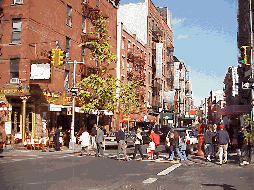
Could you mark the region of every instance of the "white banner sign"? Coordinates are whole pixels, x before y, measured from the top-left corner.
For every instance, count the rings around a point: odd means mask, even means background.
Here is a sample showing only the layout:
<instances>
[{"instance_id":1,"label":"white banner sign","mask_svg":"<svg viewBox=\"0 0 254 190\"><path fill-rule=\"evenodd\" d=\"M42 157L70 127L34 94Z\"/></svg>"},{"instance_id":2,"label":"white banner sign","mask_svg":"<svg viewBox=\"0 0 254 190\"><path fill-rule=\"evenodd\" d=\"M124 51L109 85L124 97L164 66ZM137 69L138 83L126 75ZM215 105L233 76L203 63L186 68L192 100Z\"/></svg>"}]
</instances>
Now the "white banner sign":
<instances>
[{"instance_id":1,"label":"white banner sign","mask_svg":"<svg viewBox=\"0 0 254 190\"><path fill-rule=\"evenodd\" d=\"M7 121L9 122L5 122L5 131L6 135L9 134L11 134L11 127L12 129L11 125L11 121Z\"/></svg>"},{"instance_id":2,"label":"white banner sign","mask_svg":"<svg viewBox=\"0 0 254 190\"><path fill-rule=\"evenodd\" d=\"M169 90L168 92L164 92L164 103L173 103L174 101L175 91L173 90Z\"/></svg>"},{"instance_id":3,"label":"white banner sign","mask_svg":"<svg viewBox=\"0 0 254 190\"><path fill-rule=\"evenodd\" d=\"M156 43L156 73L155 78L161 78L162 76L162 53L163 43Z\"/></svg>"}]
</instances>

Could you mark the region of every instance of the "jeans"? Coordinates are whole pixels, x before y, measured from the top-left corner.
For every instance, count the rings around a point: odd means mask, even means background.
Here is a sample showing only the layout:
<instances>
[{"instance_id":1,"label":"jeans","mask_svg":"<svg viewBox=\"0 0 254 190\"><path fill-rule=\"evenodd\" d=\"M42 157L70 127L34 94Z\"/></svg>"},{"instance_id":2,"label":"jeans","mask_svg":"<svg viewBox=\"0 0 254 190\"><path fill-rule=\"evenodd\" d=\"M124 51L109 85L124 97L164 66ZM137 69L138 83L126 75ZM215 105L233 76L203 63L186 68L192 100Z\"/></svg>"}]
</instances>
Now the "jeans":
<instances>
[{"instance_id":1,"label":"jeans","mask_svg":"<svg viewBox=\"0 0 254 190\"><path fill-rule=\"evenodd\" d=\"M173 151L172 151L169 159L172 160L173 160L174 156L174 152L175 150L181 160L185 160L184 159L182 155L179 150L179 148L174 148Z\"/></svg>"},{"instance_id":2,"label":"jeans","mask_svg":"<svg viewBox=\"0 0 254 190\"><path fill-rule=\"evenodd\" d=\"M226 145L219 145L219 157L220 163L222 163L223 157L224 154L224 162L227 162L227 152L228 144L224 144Z\"/></svg>"},{"instance_id":3,"label":"jeans","mask_svg":"<svg viewBox=\"0 0 254 190\"><path fill-rule=\"evenodd\" d=\"M140 154L142 159L144 159L144 156L142 152L141 145L139 144L135 144L134 154L133 155L133 159L135 159L137 151L139 150Z\"/></svg>"},{"instance_id":4,"label":"jeans","mask_svg":"<svg viewBox=\"0 0 254 190\"><path fill-rule=\"evenodd\" d=\"M98 156L99 154L103 155L104 153L102 142L98 142L100 143L97 143L96 155Z\"/></svg>"},{"instance_id":5,"label":"jeans","mask_svg":"<svg viewBox=\"0 0 254 190\"><path fill-rule=\"evenodd\" d=\"M206 156L209 160L213 154L213 145L211 144L205 144L205 148Z\"/></svg>"},{"instance_id":6,"label":"jeans","mask_svg":"<svg viewBox=\"0 0 254 190\"><path fill-rule=\"evenodd\" d=\"M187 160L186 154L185 150L180 150L180 152L183 158L183 160Z\"/></svg>"}]
</instances>

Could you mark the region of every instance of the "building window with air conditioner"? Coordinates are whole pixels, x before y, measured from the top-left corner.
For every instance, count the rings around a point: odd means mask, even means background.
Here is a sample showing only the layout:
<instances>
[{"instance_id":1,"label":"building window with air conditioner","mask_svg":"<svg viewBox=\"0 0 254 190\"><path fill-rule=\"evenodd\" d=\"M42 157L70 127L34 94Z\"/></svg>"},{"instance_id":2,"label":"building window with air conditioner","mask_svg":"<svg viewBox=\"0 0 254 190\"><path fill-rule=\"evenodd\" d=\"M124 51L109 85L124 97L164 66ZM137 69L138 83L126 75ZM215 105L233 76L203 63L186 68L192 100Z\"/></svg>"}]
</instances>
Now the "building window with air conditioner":
<instances>
[{"instance_id":1,"label":"building window with air conditioner","mask_svg":"<svg viewBox=\"0 0 254 190\"><path fill-rule=\"evenodd\" d=\"M86 16L83 15L82 18L82 32L85 33L86 33Z\"/></svg>"},{"instance_id":2,"label":"building window with air conditioner","mask_svg":"<svg viewBox=\"0 0 254 190\"><path fill-rule=\"evenodd\" d=\"M13 0L13 4L23 4L23 0Z\"/></svg>"},{"instance_id":3,"label":"building window with air conditioner","mask_svg":"<svg viewBox=\"0 0 254 190\"><path fill-rule=\"evenodd\" d=\"M21 18L14 18L16 19L12 19L12 32L11 39L11 43L20 43L21 41Z\"/></svg>"},{"instance_id":4,"label":"building window with air conditioner","mask_svg":"<svg viewBox=\"0 0 254 190\"><path fill-rule=\"evenodd\" d=\"M71 44L70 46L71 38L67 37L66 38L66 49L65 47L66 57L68 59L70 59L70 50Z\"/></svg>"},{"instance_id":5,"label":"building window with air conditioner","mask_svg":"<svg viewBox=\"0 0 254 190\"><path fill-rule=\"evenodd\" d=\"M11 78L14 82L14 80L18 80L19 76L19 59L11 59L10 62L10 68L9 66L10 72L10 80Z\"/></svg>"},{"instance_id":6,"label":"building window with air conditioner","mask_svg":"<svg viewBox=\"0 0 254 190\"><path fill-rule=\"evenodd\" d=\"M71 15L72 7L68 5L67 6L67 17L66 24L71 27L72 25L72 20Z\"/></svg>"}]
</instances>

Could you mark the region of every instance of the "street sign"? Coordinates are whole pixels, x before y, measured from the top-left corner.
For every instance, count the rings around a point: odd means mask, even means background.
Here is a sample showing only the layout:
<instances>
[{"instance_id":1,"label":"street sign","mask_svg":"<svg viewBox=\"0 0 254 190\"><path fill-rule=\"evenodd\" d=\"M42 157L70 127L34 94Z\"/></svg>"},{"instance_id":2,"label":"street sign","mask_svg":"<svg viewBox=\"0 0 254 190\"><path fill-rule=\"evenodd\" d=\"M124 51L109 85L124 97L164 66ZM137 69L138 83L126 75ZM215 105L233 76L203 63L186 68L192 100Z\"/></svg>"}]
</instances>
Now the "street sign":
<instances>
[{"instance_id":1,"label":"street sign","mask_svg":"<svg viewBox=\"0 0 254 190\"><path fill-rule=\"evenodd\" d=\"M70 92L75 93L76 93L80 90L79 89L78 87L72 87L70 90Z\"/></svg>"},{"instance_id":2,"label":"street sign","mask_svg":"<svg viewBox=\"0 0 254 190\"><path fill-rule=\"evenodd\" d=\"M253 83L245 82L242 83L242 88L245 89L252 89L253 87Z\"/></svg>"}]
</instances>

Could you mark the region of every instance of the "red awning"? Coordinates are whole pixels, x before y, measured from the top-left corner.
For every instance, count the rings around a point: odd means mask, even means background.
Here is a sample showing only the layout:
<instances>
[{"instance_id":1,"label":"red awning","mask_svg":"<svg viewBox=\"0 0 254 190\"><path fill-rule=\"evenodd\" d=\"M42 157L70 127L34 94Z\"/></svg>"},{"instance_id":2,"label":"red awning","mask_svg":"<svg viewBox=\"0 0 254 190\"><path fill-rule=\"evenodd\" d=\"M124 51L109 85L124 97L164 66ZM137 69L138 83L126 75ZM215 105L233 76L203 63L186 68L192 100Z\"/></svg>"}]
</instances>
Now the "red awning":
<instances>
[{"instance_id":1,"label":"red awning","mask_svg":"<svg viewBox=\"0 0 254 190\"><path fill-rule=\"evenodd\" d=\"M155 116L149 115L148 114L147 118L149 121L150 122L156 122L157 118Z\"/></svg>"},{"instance_id":2,"label":"red awning","mask_svg":"<svg viewBox=\"0 0 254 190\"><path fill-rule=\"evenodd\" d=\"M219 115L233 115L242 114L246 113L246 114L251 112L252 108L252 106L250 105L232 105L230 106L226 106L222 109L219 111Z\"/></svg>"}]
</instances>

